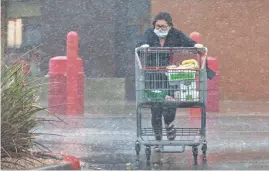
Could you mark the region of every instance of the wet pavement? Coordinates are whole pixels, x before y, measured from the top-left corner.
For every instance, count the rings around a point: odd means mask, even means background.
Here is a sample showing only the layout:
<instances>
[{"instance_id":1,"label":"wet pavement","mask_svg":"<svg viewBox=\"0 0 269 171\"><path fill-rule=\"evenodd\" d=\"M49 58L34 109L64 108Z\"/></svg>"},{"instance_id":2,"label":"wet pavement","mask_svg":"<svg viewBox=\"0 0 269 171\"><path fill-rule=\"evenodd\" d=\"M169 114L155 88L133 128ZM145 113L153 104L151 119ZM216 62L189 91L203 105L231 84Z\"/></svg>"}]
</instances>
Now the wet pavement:
<instances>
[{"instance_id":1,"label":"wet pavement","mask_svg":"<svg viewBox=\"0 0 269 171\"><path fill-rule=\"evenodd\" d=\"M131 115L102 115L68 116L59 116L67 123L53 123L57 125L48 124L41 126L37 129L37 132L58 134L59 136L47 135L41 136L37 139L55 152L70 154L81 158L82 169L111 169L115 170L138 169L149 170L147 169L175 170L200 169L204 170L219 169L223 170L242 169L269 169L269 115L241 115L243 116L227 115L223 116L219 115L208 115L207 120L207 139L208 143L207 158L206 162L202 162L200 146L199 148L198 165L193 165L192 149L187 147L185 153L169 154L161 154L154 151L151 159L152 165L147 167L145 154L143 146L140 155L140 163L136 163L136 157L134 147L134 143L136 139L136 116ZM175 123L177 127L199 127L200 123L199 118L178 115ZM143 116L143 126L150 126L150 115ZM44 117L49 118L46 114Z\"/></svg>"}]
</instances>

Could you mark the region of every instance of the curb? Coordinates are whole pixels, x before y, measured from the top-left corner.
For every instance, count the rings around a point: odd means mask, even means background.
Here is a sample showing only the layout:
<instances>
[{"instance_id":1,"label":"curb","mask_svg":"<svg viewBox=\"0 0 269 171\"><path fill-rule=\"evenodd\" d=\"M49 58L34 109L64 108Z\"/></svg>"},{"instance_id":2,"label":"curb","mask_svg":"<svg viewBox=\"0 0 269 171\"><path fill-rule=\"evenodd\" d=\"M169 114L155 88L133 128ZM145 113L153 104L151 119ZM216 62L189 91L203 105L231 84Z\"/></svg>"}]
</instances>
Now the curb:
<instances>
[{"instance_id":1,"label":"curb","mask_svg":"<svg viewBox=\"0 0 269 171\"><path fill-rule=\"evenodd\" d=\"M56 159L65 161L67 163L59 164L58 164L47 166L34 169L32 170L81 170L80 163L80 159L77 158L73 156L69 155L53 153L49 153L35 152L37 155L45 157L49 157L54 158Z\"/></svg>"},{"instance_id":2,"label":"curb","mask_svg":"<svg viewBox=\"0 0 269 171\"><path fill-rule=\"evenodd\" d=\"M35 170L73 170L72 164L70 163L66 163L62 164L54 165L49 166L41 167L37 169L32 169Z\"/></svg>"}]
</instances>

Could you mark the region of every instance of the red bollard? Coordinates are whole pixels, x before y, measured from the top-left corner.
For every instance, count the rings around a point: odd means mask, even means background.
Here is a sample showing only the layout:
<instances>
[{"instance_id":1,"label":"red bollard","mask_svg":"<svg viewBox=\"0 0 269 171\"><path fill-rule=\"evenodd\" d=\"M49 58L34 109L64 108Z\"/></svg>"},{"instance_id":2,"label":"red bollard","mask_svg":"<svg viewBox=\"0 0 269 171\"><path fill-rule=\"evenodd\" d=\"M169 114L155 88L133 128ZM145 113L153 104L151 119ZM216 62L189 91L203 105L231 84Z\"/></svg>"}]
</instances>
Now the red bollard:
<instances>
[{"instance_id":1,"label":"red bollard","mask_svg":"<svg viewBox=\"0 0 269 171\"><path fill-rule=\"evenodd\" d=\"M194 41L197 43L201 43L201 37L200 33L196 32L192 32L189 37Z\"/></svg>"},{"instance_id":2,"label":"red bollard","mask_svg":"<svg viewBox=\"0 0 269 171\"><path fill-rule=\"evenodd\" d=\"M79 57L78 60L78 66L77 64L78 68L77 79L78 87L77 87L78 89L77 94L78 98L77 96L78 103L76 104L78 104L77 109L78 114L83 114L84 112L84 91L85 85L84 87L85 82L84 79L85 79L83 66L83 62Z\"/></svg>"},{"instance_id":3,"label":"red bollard","mask_svg":"<svg viewBox=\"0 0 269 171\"><path fill-rule=\"evenodd\" d=\"M207 82L208 86L207 98L206 109L207 112L218 112L219 110L219 75L218 64L216 58L211 57L207 57L208 61L208 67L214 71L215 73L216 71L216 75L212 80L208 80ZM198 43L201 43L201 37L200 33L196 32L192 32L190 35L190 38ZM201 109L199 108L190 108L190 115L195 117L200 116L201 112Z\"/></svg>"},{"instance_id":4,"label":"red bollard","mask_svg":"<svg viewBox=\"0 0 269 171\"><path fill-rule=\"evenodd\" d=\"M49 68L49 98L48 96L49 102L49 108L51 112L61 114L84 114L84 75L83 64L82 60L78 56L78 34L75 32L70 32L67 36L67 56L55 57L50 59Z\"/></svg>"},{"instance_id":5,"label":"red bollard","mask_svg":"<svg viewBox=\"0 0 269 171\"><path fill-rule=\"evenodd\" d=\"M208 63L208 67L213 70L216 74L214 78L212 80L208 80L207 85L208 90L207 95L207 104L206 108L207 112L219 112L219 101L220 97L219 88L219 80L220 82L219 70L218 66L217 59L212 57L207 57Z\"/></svg>"},{"instance_id":6,"label":"red bollard","mask_svg":"<svg viewBox=\"0 0 269 171\"><path fill-rule=\"evenodd\" d=\"M67 85L66 90L67 96L66 100L67 104L67 111L65 111L69 114L77 114L78 102L78 97L77 93L78 89L78 85L77 76L78 70L77 66L78 62L77 63L78 57L78 34L75 32L69 32L67 36L67 47L66 51L67 57Z\"/></svg>"},{"instance_id":7,"label":"red bollard","mask_svg":"<svg viewBox=\"0 0 269 171\"><path fill-rule=\"evenodd\" d=\"M66 87L66 60L67 60L65 56L58 56L60 57L55 57L50 59L49 64L49 74L48 72L49 77L48 102L48 106L49 110L53 113L61 114L65 114L66 112L66 91L65 93Z\"/></svg>"}]
</instances>

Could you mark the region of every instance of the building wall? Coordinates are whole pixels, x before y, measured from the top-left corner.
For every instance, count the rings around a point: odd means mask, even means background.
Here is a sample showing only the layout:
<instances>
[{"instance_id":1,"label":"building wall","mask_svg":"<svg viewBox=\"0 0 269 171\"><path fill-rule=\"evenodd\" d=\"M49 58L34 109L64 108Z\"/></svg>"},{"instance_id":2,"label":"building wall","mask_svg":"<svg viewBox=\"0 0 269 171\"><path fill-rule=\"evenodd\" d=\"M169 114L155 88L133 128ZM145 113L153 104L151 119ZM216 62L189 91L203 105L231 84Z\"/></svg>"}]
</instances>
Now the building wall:
<instances>
[{"instance_id":1,"label":"building wall","mask_svg":"<svg viewBox=\"0 0 269 171\"><path fill-rule=\"evenodd\" d=\"M23 18L24 22L26 18L39 17L37 22L39 35L41 35L40 48L42 62L41 67L42 74L47 74L48 70L49 59L52 57L65 55L66 36L69 31L77 31L80 37L79 45L80 55L84 62L85 73L87 77L97 78L104 77L122 77L126 78L126 99L131 100L135 100L134 67L134 50L136 41L150 22L150 0L97 0L32 0L22 1L10 0L8 10L9 18ZM27 49L19 48L18 49L11 47L8 51L17 53L27 51Z\"/></svg>"},{"instance_id":2,"label":"building wall","mask_svg":"<svg viewBox=\"0 0 269 171\"><path fill-rule=\"evenodd\" d=\"M192 0L106 0L102 1L96 0L43 0L41 1L34 0L30 1L19 1L10 5L7 11L12 17L28 15L41 16L42 50L47 56L43 63L43 70L47 70L49 57L65 54L65 46L66 34L71 30L79 31L80 39L80 54L83 58L85 63L85 69L87 76L94 77L127 77L126 85L127 99L134 99L134 88L133 47L139 35L149 23L149 13L151 8L151 16L161 11L167 11L171 13L173 17L175 26L188 34L194 31L199 31L202 35L202 41L209 49L209 55L217 58L220 66L221 82L221 99L230 100L269 100L269 83L267 75L269 71L268 64L269 66L269 33L267 30L269 27L269 0L263 0ZM27 4L17 5L21 3L31 3L31 9L24 10ZM13 10L18 7L19 10Z\"/></svg>"},{"instance_id":3,"label":"building wall","mask_svg":"<svg viewBox=\"0 0 269 171\"><path fill-rule=\"evenodd\" d=\"M84 60L86 75L90 77L125 77L133 73L131 68L134 62L130 51L132 46L132 53L135 42L135 38L138 37L138 32L139 18L142 16L148 19L150 15L149 8L150 0L139 0L136 1L130 0L58 0L54 1L48 0L41 0L41 14L42 38L43 50L52 56L60 55L64 55L65 49L66 34L72 30L77 31L80 36L80 54ZM136 4L139 1L141 3Z\"/></svg>"},{"instance_id":4,"label":"building wall","mask_svg":"<svg viewBox=\"0 0 269 171\"><path fill-rule=\"evenodd\" d=\"M113 77L115 72L115 45L116 37L115 29L116 25L115 18L116 14L115 13L116 6L115 5L115 1L111 0L100 1L92 0L59 0L55 1L47 0L43 0L41 6L42 43L43 45L42 50L46 53L52 56L65 55L66 35L71 31L77 31L80 37L80 45L79 43L80 52L85 64L85 72L93 77Z\"/></svg>"},{"instance_id":5,"label":"building wall","mask_svg":"<svg viewBox=\"0 0 269 171\"><path fill-rule=\"evenodd\" d=\"M8 64L12 63L18 59L25 60L29 60L30 53L26 53L30 51L35 51L34 48L40 45L40 22L39 24L40 16L40 5L39 0L29 0L25 1L17 0L5 0L5 13L6 23L2 25L5 29L7 34L4 40L6 43L5 49L4 62Z\"/></svg>"},{"instance_id":6,"label":"building wall","mask_svg":"<svg viewBox=\"0 0 269 171\"><path fill-rule=\"evenodd\" d=\"M152 0L152 16L161 11L165 11L170 12L173 18L175 26L188 34L195 30L202 34L202 41L209 49L209 55L217 58L220 66L221 82L221 99L238 100L269 100L269 83L268 79L269 67L269 19L269 0L181 0Z\"/></svg>"},{"instance_id":7,"label":"building wall","mask_svg":"<svg viewBox=\"0 0 269 171\"><path fill-rule=\"evenodd\" d=\"M59 0L55 1L47 0L41 0L41 21L40 21L42 28L42 50L47 54L51 54L51 56L64 55L65 53L65 47L66 35L70 30L77 31L80 36L80 54L84 61L84 65L86 76L94 78L105 77L126 77L126 99L131 100L135 100L134 67L134 51L136 40L139 36L140 26L148 25L150 16L150 0L101 0ZM44 70L46 70L47 65L44 65ZM49 57L45 63L44 64L48 63Z\"/></svg>"},{"instance_id":8,"label":"building wall","mask_svg":"<svg viewBox=\"0 0 269 171\"><path fill-rule=\"evenodd\" d=\"M5 53L6 48L7 32L7 14L6 16L7 12L6 10L7 6L7 2L6 1L2 1L1 4L1 58L3 58Z\"/></svg>"}]
</instances>

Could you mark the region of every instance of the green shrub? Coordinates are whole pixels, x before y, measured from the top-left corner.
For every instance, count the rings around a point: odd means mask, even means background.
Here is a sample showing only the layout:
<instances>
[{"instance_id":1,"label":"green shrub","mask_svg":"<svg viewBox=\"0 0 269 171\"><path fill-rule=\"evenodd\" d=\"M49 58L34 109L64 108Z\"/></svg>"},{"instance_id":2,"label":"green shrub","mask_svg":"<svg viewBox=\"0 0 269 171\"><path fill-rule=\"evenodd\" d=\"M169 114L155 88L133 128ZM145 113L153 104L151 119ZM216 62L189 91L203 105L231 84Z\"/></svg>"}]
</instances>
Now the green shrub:
<instances>
[{"instance_id":1,"label":"green shrub","mask_svg":"<svg viewBox=\"0 0 269 171\"><path fill-rule=\"evenodd\" d=\"M40 82L28 76L23 73L23 66L20 64L15 64L11 66L2 65L1 70L1 160L5 157L16 158L22 158L26 156L31 156L31 152L30 149L34 146L42 146L42 145L35 141L35 138L38 134L31 131L41 123L36 116L37 112L46 110L46 109L38 105L38 98L36 95L41 85L36 85L40 83ZM43 150L45 147L43 146Z\"/></svg>"}]
</instances>

